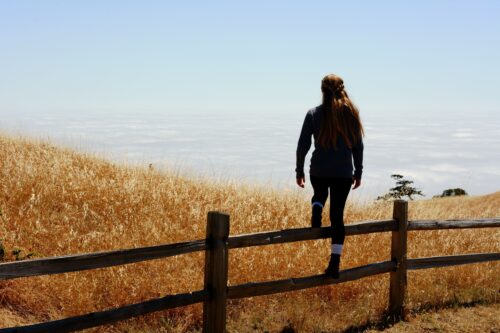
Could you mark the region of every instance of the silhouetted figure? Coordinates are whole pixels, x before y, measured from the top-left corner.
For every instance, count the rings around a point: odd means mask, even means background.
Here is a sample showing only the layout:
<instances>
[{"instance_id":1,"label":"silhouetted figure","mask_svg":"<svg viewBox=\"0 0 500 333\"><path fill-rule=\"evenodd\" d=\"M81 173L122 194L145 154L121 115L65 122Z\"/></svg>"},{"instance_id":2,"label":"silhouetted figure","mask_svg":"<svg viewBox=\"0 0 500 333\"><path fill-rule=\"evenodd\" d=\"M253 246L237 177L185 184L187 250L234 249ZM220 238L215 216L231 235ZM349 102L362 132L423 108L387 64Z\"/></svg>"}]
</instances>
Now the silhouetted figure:
<instances>
[{"instance_id":1,"label":"silhouetted figure","mask_svg":"<svg viewBox=\"0 0 500 333\"><path fill-rule=\"evenodd\" d=\"M338 278L340 262L345 235L345 229L343 219L343 214L346 200L352 185L354 190L360 186L363 166L363 140L364 132L357 107L353 104L344 88L343 80L337 75L331 74L324 77L321 83L321 88L323 95L322 104L308 111L304 121L298 142L296 164L296 178L298 186L303 187L305 183L304 164L305 157L311 146L311 137L314 137L314 150L312 154L310 166L310 179L314 192L311 202L312 206L311 224L313 228L321 226L322 212L330 189L330 218L332 230L332 240L330 261L325 273L334 278Z\"/></svg>"}]
</instances>

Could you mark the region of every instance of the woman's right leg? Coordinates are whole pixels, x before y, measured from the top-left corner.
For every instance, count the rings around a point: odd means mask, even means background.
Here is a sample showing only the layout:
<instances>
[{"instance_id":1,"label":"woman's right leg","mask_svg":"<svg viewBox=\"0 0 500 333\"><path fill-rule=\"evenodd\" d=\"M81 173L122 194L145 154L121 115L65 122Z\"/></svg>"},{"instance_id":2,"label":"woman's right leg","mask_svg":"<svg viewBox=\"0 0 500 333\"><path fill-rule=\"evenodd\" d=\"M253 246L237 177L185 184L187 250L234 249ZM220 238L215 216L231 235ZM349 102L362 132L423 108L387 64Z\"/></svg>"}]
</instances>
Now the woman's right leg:
<instances>
[{"instance_id":1,"label":"woman's right leg","mask_svg":"<svg viewBox=\"0 0 500 333\"><path fill-rule=\"evenodd\" d=\"M314 190L314 194L311 200L312 210L311 224L313 228L316 227L321 227L321 222L322 212L328 196L328 192L329 182L324 178L310 175L311 184Z\"/></svg>"}]
</instances>

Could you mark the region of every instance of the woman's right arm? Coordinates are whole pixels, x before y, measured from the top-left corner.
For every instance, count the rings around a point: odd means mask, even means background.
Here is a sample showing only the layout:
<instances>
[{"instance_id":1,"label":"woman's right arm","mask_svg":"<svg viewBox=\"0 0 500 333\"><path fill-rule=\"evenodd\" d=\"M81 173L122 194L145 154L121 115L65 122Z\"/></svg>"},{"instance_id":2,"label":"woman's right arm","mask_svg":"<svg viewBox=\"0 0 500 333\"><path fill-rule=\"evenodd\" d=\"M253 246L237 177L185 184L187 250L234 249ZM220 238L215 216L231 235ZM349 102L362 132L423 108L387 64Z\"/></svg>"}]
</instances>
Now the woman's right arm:
<instances>
[{"instance_id":1,"label":"woman's right arm","mask_svg":"<svg viewBox=\"0 0 500 333\"><path fill-rule=\"evenodd\" d=\"M306 155L310 148L311 144L311 137L313 134L313 123L312 114L309 110L305 117L300 135L298 142L296 153L296 177L297 179L305 177L304 170L304 163Z\"/></svg>"},{"instance_id":2,"label":"woman's right arm","mask_svg":"<svg viewBox=\"0 0 500 333\"><path fill-rule=\"evenodd\" d=\"M357 143L353 146L352 150L354 165L354 178L360 180L361 180L362 173L363 167L363 154L364 146L362 138L360 138Z\"/></svg>"}]
</instances>

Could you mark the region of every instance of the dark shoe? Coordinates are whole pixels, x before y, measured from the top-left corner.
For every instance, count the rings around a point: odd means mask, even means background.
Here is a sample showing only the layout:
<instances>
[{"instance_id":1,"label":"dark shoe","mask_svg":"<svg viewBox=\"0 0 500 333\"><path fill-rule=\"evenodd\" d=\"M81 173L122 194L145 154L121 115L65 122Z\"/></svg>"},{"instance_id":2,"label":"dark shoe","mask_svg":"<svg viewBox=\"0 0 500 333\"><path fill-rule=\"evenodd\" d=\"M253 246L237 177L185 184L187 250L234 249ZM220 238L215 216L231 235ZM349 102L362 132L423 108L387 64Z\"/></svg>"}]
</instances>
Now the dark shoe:
<instances>
[{"instance_id":1,"label":"dark shoe","mask_svg":"<svg viewBox=\"0 0 500 333\"><path fill-rule=\"evenodd\" d=\"M340 255L336 254L331 254L330 259L328 266L325 271L325 274L337 280L339 277Z\"/></svg>"},{"instance_id":2,"label":"dark shoe","mask_svg":"<svg viewBox=\"0 0 500 333\"><path fill-rule=\"evenodd\" d=\"M322 221L322 212L323 208L321 206L317 205L313 205L312 208L312 215L311 222L312 228L317 228L321 227Z\"/></svg>"}]
</instances>

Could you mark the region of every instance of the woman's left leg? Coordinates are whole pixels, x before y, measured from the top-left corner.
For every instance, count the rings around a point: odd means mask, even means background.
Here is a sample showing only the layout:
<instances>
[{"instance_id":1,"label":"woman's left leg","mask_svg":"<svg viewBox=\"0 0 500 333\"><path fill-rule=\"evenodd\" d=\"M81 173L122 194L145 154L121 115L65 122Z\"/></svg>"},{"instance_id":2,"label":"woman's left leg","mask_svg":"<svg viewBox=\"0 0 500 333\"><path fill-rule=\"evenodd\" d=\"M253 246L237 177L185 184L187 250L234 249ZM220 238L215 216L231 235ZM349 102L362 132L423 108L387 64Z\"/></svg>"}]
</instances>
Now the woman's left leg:
<instances>
[{"instance_id":1,"label":"woman's left leg","mask_svg":"<svg viewBox=\"0 0 500 333\"><path fill-rule=\"evenodd\" d=\"M342 245L344 243L345 235L345 228L343 219L344 213L345 204L353 181L349 178L332 178L330 184L330 219L332 227L332 244Z\"/></svg>"},{"instance_id":2,"label":"woman's left leg","mask_svg":"<svg viewBox=\"0 0 500 333\"><path fill-rule=\"evenodd\" d=\"M345 228L343 220L344 207L351 187L352 181L350 178L332 178L330 184L330 216L332 231L332 236L331 255L329 265L325 272L329 275L335 278L339 277L340 258L342 253L345 236Z\"/></svg>"}]
</instances>

